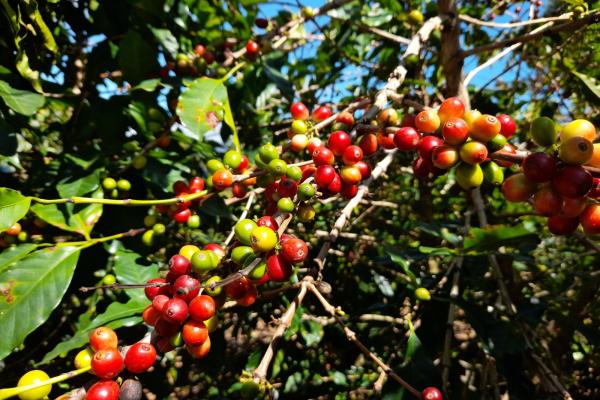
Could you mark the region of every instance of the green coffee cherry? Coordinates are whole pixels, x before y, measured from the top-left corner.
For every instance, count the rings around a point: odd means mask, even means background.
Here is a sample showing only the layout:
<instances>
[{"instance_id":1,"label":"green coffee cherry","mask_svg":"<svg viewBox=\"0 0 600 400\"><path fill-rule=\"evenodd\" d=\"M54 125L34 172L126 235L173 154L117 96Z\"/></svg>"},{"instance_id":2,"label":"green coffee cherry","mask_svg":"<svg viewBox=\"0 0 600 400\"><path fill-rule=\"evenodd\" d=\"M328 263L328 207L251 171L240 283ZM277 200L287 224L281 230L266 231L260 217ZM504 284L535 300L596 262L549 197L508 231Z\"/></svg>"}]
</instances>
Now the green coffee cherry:
<instances>
[{"instance_id":1,"label":"green coffee cherry","mask_svg":"<svg viewBox=\"0 0 600 400\"><path fill-rule=\"evenodd\" d=\"M499 165L492 161L489 162L484 164L483 163L482 168L485 182L489 183L493 185L498 186L502 184L504 180L504 174L503 170Z\"/></svg>"},{"instance_id":2,"label":"green coffee cherry","mask_svg":"<svg viewBox=\"0 0 600 400\"><path fill-rule=\"evenodd\" d=\"M431 295L428 289L427 289L423 287L420 287L415 290L415 297L418 299L422 301L428 301L431 299Z\"/></svg>"},{"instance_id":3,"label":"green coffee cherry","mask_svg":"<svg viewBox=\"0 0 600 400\"><path fill-rule=\"evenodd\" d=\"M242 161L242 154L234 150L230 150L225 153L223 160L224 164L228 166L233 169L234 169L238 168Z\"/></svg>"},{"instance_id":4,"label":"green coffee cherry","mask_svg":"<svg viewBox=\"0 0 600 400\"><path fill-rule=\"evenodd\" d=\"M532 121L530 128L530 135L532 140L538 145L543 147L547 147L552 145L557 142L558 134L557 127L555 123L551 118L545 117L539 117Z\"/></svg>"},{"instance_id":5,"label":"green coffee cherry","mask_svg":"<svg viewBox=\"0 0 600 400\"><path fill-rule=\"evenodd\" d=\"M288 166L286 171L286 175L288 178L298 182L302 179L302 170L300 167L296 166Z\"/></svg>"},{"instance_id":6,"label":"green coffee cherry","mask_svg":"<svg viewBox=\"0 0 600 400\"><path fill-rule=\"evenodd\" d=\"M217 170L222 169L225 167L223 163L220 160L216 159L211 159L206 163L207 168L211 174L214 174Z\"/></svg>"},{"instance_id":7,"label":"green coffee cherry","mask_svg":"<svg viewBox=\"0 0 600 400\"><path fill-rule=\"evenodd\" d=\"M465 163L460 163L456 169L456 179L458 183L463 189L467 190L475 188L480 186L483 182L483 172L479 164L472 165Z\"/></svg>"},{"instance_id":8,"label":"green coffee cherry","mask_svg":"<svg viewBox=\"0 0 600 400\"><path fill-rule=\"evenodd\" d=\"M155 235L160 236L164 235L166 231L166 227L165 225L161 223L156 223L158 224L153 225L152 230L154 231Z\"/></svg>"},{"instance_id":9,"label":"green coffee cherry","mask_svg":"<svg viewBox=\"0 0 600 400\"><path fill-rule=\"evenodd\" d=\"M124 179L121 179L117 181L117 188L119 191L126 192L130 190L131 188L131 184L128 180Z\"/></svg>"},{"instance_id":10,"label":"green coffee cherry","mask_svg":"<svg viewBox=\"0 0 600 400\"><path fill-rule=\"evenodd\" d=\"M269 162L268 167L269 172L274 175L279 177L280 176L285 175L285 174L287 170L287 163L284 161L280 159L274 159Z\"/></svg>"},{"instance_id":11,"label":"green coffee cherry","mask_svg":"<svg viewBox=\"0 0 600 400\"><path fill-rule=\"evenodd\" d=\"M277 202L277 206L280 212L285 213L289 213L291 212L296 208L292 199L288 197L280 198Z\"/></svg>"},{"instance_id":12,"label":"green coffee cherry","mask_svg":"<svg viewBox=\"0 0 600 400\"><path fill-rule=\"evenodd\" d=\"M115 179L108 177L102 181L102 185L105 190L110 191L116 188L117 187L117 183Z\"/></svg>"}]
</instances>

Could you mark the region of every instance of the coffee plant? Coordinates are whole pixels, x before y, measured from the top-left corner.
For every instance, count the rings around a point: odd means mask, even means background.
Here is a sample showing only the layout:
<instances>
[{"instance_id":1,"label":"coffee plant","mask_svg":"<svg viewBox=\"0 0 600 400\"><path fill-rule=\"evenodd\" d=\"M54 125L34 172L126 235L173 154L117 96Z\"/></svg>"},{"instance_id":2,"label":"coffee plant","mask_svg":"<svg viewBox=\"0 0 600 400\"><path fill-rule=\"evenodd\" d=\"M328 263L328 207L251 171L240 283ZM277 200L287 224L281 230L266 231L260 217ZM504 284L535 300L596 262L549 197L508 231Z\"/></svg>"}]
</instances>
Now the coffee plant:
<instances>
[{"instance_id":1,"label":"coffee plant","mask_svg":"<svg viewBox=\"0 0 600 400\"><path fill-rule=\"evenodd\" d=\"M0 35L0 327L0 398L122 400L167 398L588 399L600 399L599 370L600 204L599 82L600 1L356 1L145 0L71 1L1 0Z\"/></svg>"}]
</instances>

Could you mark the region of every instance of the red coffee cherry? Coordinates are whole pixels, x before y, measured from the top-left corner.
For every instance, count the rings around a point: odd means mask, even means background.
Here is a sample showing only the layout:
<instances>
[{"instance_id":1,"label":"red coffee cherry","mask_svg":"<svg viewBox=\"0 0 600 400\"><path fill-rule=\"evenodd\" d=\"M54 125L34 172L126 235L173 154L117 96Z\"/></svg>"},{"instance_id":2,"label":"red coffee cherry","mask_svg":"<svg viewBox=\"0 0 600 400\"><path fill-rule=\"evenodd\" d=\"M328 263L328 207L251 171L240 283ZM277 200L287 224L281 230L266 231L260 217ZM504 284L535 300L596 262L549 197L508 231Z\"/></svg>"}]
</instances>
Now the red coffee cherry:
<instances>
[{"instance_id":1,"label":"red coffee cherry","mask_svg":"<svg viewBox=\"0 0 600 400\"><path fill-rule=\"evenodd\" d=\"M439 127L441 123L440 118L435 110L424 110L417 114L415 121L416 128L421 132L426 133L434 133Z\"/></svg>"},{"instance_id":2,"label":"red coffee cherry","mask_svg":"<svg viewBox=\"0 0 600 400\"><path fill-rule=\"evenodd\" d=\"M224 286L224 290L226 295L231 299L236 300L244 296L251 284L246 277L242 277Z\"/></svg>"},{"instance_id":3,"label":"red coffee cherry","mask_svg":"<svg viewBox=\"0 0 600 400\"><path fill-rule=\"evenodd\" d=\"M249 40L246 45L246 51L247 55L251 56L255 56L259 53L260 49L260 48L259 44L252 40Z\"/></svg>"},{"instance_id":4,"label":"red coffee cherry","mask_svg":"<svg viewBox=\"0 0 600 400\"><path fill-rule=\"evenodd\" d=\"M585 209L580 216L580 221L585 233L589 235L596 235L600 234L600 204L589 204Z\"/></svg>"},{"instance_id":5,"label":"red coffee cherry","mask_svg":"<svg viewBox=\"0 0 600 400\"><path fill-rule=\"evenodd\" d=\"M353 115L349 112L344 111L339 113L336 118L336 122L339 123L346 125L346 127L351 128L354 124L354 119Z\"/></svg>"},{"instance_id":6,"label":"red coffee cherry","mask_svg":"<svg viewBox=\"0 0 600 400\"><path fill-rule=\"evenodd\" d=\"M87 389L84 397L88 400L119 400L120 387L115 381L111 380L100 380Z\"/></svg>"},{"instance_id":7,"label":"red coffee cherry","mask_svg":"<svg viewBox=\"0 0 600 400\"><path fill-rule=\"evenodd\" d=\"M169 300L170 299L167 295L162 294L156 295L152 301L152 305L155 310L162 313L164 306Z\"/></svg>"},{"instance_id":8,"label":"red coffee cherry","mask_svg":"<svg viewBox=\"0 0 600 400\"><path fill-rule=\"evenodd\" d=\"M200 359L206 357L210 351L211 345L210 337L208 337L204 343L200 345L193 346L187 345L186 348L191 356L194 358Z\"/></svg>"},{"instance_id":9,"label":"red coffee cherry","mask_svg":"<svg viewBox=\"0 0 600 400\"><path fill-rule=\"evenodd\" d=\"M232 186L232 194L237 198L244 198L246 195L248 191L247 187L242 183L240 182L234 182Z\"/></svg>"},{"instance_id":10,"label":"red coffee cherry","mask_svg":"<svg viewBox=\"0 0 600 400\"><path fill-rule=\"evenodd\" d=\"M336 194L340 192L342 186L342 182L341 178L339 174L335 173L333 179L329 185L327 186L327 190L332 194Z\"/></svg>"},{"instance_id":11,"label":"red coffee cherry","mask_svg":"<svg viewBox=\"0 0 600 400\"><path fill-rule=\"evenodd\" d=\"M313 111L312 116L313 121L317 122L317 123L322 121L332 116L332 111L330 107L323 105L318 107Z\"/></svg>"},{"instance_id":12,"label":"red coffee cherry","mask_svg":"<svg viewBox=\"0 0 600 400\"><path fill-rule=\"evenodd\" d=\"M211 296L205 295L200 295L192 300L189 305L189 314L192 319L196 321L205 321L211 318L215 315L216 311L216 304L214 300Z\"/></svg>"},{"instance_id":13,"label":"red coffee cherry","mask_svg":"<svg viewBox=\"0 0 600 400\"><path fill-rule=\"evenodd\" d=\"M552 234L557 235L568 235L574 232L577 228L579 224L579 218L577 217L572 218L555 215L548 218L548 228Z\"/></svg>"},{"instance_id":14,"label":"red coffee cherry","mask_svg":"<svg viewBox=\"0 0 600 400\"><path fill-rule=\"evenodd\" d=\"M446 143L453 145L461 144L467 140L469 136L469 128L467 124L463 119L459 118L450 118L443 124L442 129L442 135Z\"/></svg>"},{"instance_id":15,"label":"red coffee cherry","mask_svg":"<svg viewBox=\"0 0 600 400\"><path fill-rule=\"evenodd\" d=\"M277 190L278 195L282 198L287 197L292 198L296 195L298 188L298 182L291 179L282 179L279 183Z\"/></svg>"},{"instance_id":16,"label":"red coffee cherry","mask_svg":"<svg viewBox=\"0 0 600 400\"><path fill-rule=\"evenodd\" d=\"M450 97L443 101L439 108L437 113L442 123L454 118L462 118L465 112L465 106L463 102L457 97Z\"/></svg>"},{"instance_id":17,"label":"red coffee cherry","mask_svg":"<svg viewBox=\"0 0 600 400\"><path fill-rule=\"evenodd\" d=\"M174 182L172 186L173 191L176 196L180 196L183 193L189 193L189 188L185 182L181 180L177 180L179 181Z\"/></svg>"},{"instance_id":18,"label":"red coffee cherry","mask_svg":"<svg viewBox=\"0 0 600 400\"><path fill-rule=\"evenodd\" d=\"M304 261L308 255L308 247L305 241L297 238L292 239L288 240L281 246L281 254L286 261L293 264L300 263Z\"/></svg>"},{"instance_id":19,"label":"red coffee cherry","mask_svg":"<svg viewBox=\"0 0 600 400\"><path fill-rule=\"evenodd\" d=\"M358 186L356 185L344 185L342 186L341 195L346 199L351 199L355 197L358 191Z\"/></svg>"},{"instance_id":20,"label":"red coffee cherry","mask_svg":"<svg viewBox=\"0 0 600 400\"><path fill-rule=\"evenodd\" d=\"M367 156L374 154L378 148L378 140L375 134L370 133L362 136L359 140L359 146L362 150L364 155Z\"/></svg>"},{"instance_id":21,"label":"red coffee cherry","mask_svg":"<svg viewBox=\"0 0 600 400\"><path fill-rule=\"evenodd\" d=\"M332 151L328 148L324 146L317 147L312 153L312 158L316 166L327 165L332 165L335 161L335 157Z\"/></svg>"},{"instance_id":22,"label":"red coffee cherry","mask_svg":"<svg viewBox=\"0 0 600 400\"><path fill-rule=\"evenodd\" d=\"M442 139L432 135L427 136L423 136L418 145L418 152L420 157L426 160L431 160L431 154L433 149L444 144Z\"/></svg>"},{"instance_id":23,"label":"red coffee cherry","mask_svg":"<svg viewBox=\"0 0 600 400\"><path fill-rule=\"evenodd\" d=\"M173 284L173 296L181 299L188 303L197 296L200 290L200 282L196 279L189 275L183 275L178 277Z\"/></svg>"},{"instance_id":24,"label":"red coffee cherry","mask_svg":"<svg viewBox=\"0 0 600 400\"><path fill-rule=\"evenodd\" d=\"M153 365L156 360L157 354L153 345L149 343L136 343L129 348L125 356L125 368L130 372L137 374L145 372Z\"/></svg>"},{"instance_id":25,"label":"red coffee cherry","mask_svg":"<svg viewBox=\"0 0 600 400\"><path fill-rule=\"evenodd\" d=\"M118 338L115 332L111 328L107 327L99 327L92 331L89 338L89 343L93 350L98 351L104 349L115 349L118 344Z\"/></svg>"},{"instance_id":26,"label":"red coffee cherry","mask_svg":"<svg viewBox=\"0 0 600 400\"><path fill-rule=\"evenodd\" d=\"M356 169L357 168L358 168L361 174L362 178L363 181L371 176L371 169L369 165L364 161L360 161L355 164Z\"/></svg>"},{"instance_id":27,"label":"red coffee cherry","mask_svg":"<svg viewBox=\"0 0 600 400\"><path fill-rule=\"evenodd\" d=\"M157 295L162 294L166 294L170 291L169 290L168 286L164 285L165 286L155 287L146 287L144 290L146 296L149 300L153 300ZM148 281L147 280L147 284L156 283L167 283L165 279L161 278L155 278Z\"/></svg>"},{"instance_id":28,"label":"red coffee cherry","mask_svg":"<svg viewBox=\"0 0 600 400\"><path fill-rule=\"evenodd\" d=\"M397 148L402 151L411 151L416 150L418 146L421 139L421 135L412 127L401 127L394 135L394 143Z\"/></svg>"},{"instance_id":29,"label":"red coffee cherry","mask_svg":"<svg viewBox=\"0 0 600 400\"><path fill-rule=\"evenodd\" d=\"M152 305L151 305L145 308L142 314L142 317L145 323L151 326L154 326L156 322L161 315L161 313L157 311L156 310Z\"/></svg>"},{"instance_id":30,"label":"red coffee cherry","mask_svg":"<svg viewBox=\"0 0 600 400\"><path fill-rule=\"evenodd\" d=\"M527 180L527 179L523 173L517 173L507 178L502 185L502 192L505 198L510 202L522 202L528 200L533 193L535 189L535 184Z\"/></svg>"},{"instance_id":31,"label":"red coffee cherry","mask_svg":"<svg viewBox=\"0 0 600 400\"><path fill-rule=\"evenodd\" d=\"M191 271L191 265L190 261L186 258L178 254L176 254L170 258L169 263L169 273L176 277L187 274Z\"/></svg>"},{"instance_id":32,"label":"red coffee cherry","mask_svg":"<svg viewBox=\"0 0 600 400\"><path fill-rule=\"evenodd\" d=\"M330 134L328 139L328 143L327 147L337 156L342 156L346 148L351 145L351 138L346 132L342 131L335 131Z\"/></svg>"},{"instance_id":33,"label":"red coffee cherry","mask_svg":"<svg viewBox=\"0 0 600 400\"><path fill-rule=\"evenodd\" d=\"M495 117L500 121L501 128L500 133L508 139L513 136L516 132L516 124L514 120L509 115L505 114L500 114Z\"/></svg>"},{"instance_id":34,"label":"red coffee cherry","mask_svg":"<svg viewBox=\"0 0 600 400\"><path fill-rule=\"evenodd\" d=\"M309 111L307 107L302 103L298 102L293 104L290 108L290 112L294 120L307 120L309 117Z\"/></svg>"},{"instance_id":35,"label":"red coffee cherry","mask_svg":"<svg viewBox=\"0 0 600 400\"><path fill-rule=\"evenodd\" d=\"M315 175L315 182L320 188L324 188L328 186L333 180L336 175L335 169L329 165L322 165L317 168Z\"/></svg>"},{"instance_id":36,"label":"red coffee cherry","mask_svg":"<svg viewBox=\"0 0 600 400\"><path fill-rule=\"evenodd\" d=\"M187 221L190 217L192 213L190 209L186 208L173 214L173 219L177 222L181 224L186 223Z\"/></svg>"},{"instance_id":37,"label":"red coffee cherry","mask_svg":"<svg viewBox=\"0 0 600 400\"><path fill-rule=\"evenodd\" d=\"M377 139L378 145L385 149L390 150L395 148L396 146L394 140L395 134L390 132L385 131L381 131L377 133Z\"/></svg>"},{"instance_id":38,"label":"red coffee cherry","mask_svg":"<svg viewBox=\"0 0 600 400\"><path fill-rule=\"evenodd\" d=\"M539 152L528 154L528 156L523 160L522 166L524 174L530 182L540 183L550 181L555 174L556 173L557 165L555 158L545 153Z\"/></svg>"},{"instance_id":39,"label":"red coffee cherry","mask_svg":"<svg viewBox=\"0 0 600 400\"><path fill-rule=\"evenodd\" d=\"M179 324L170 322L165 319L161 315L161 317L157 319L154 326L156 332L161 336L166 337L170 337L178 332L180 328ZM159 345L159 349L164 352L166 350L162 350Z\"/></svg>"},{"instance_id":40,"label":"red coffee cherry","mask_svg":"<svg viewBox=\"0 0 600 400\"><path fill-rule=\"evenodd\" d=\"M443 398L441 393L437 388L433 387L429 387L425 389L424 389L421 394L421 400L442 400Z\"/></svg>"},{"instance_id":41,"label":"red coffee cherry","mask_svg":"<svg viewBox=\"0 0 600 400\"><path fill-rule=\"evenodd\" d=\"M187 303L183 300L179 298L173 298L168 300L165 304L162 309L162 318L171 323L176 324L181 324L187 319L188 315L188 308Z\"/></svg>"},{"instance_id":42,"label":"red coffee cherry","mask_svg":"<svg viewBox=\"0 0 600 400\"><path fill-rule=\"evenodd\" d=\"M213 174L212 179L213 186L218 190L223 190L231 186L233 182L233 176L231 172L227 169L222 168L218 170Z\"/></svg>"},{"instance_id":43,"label":"red coffee cherry","mask_svg":"<svg viewBox=\"0 0 600 400\"><path fill-rule=\"evenodd\" d=\"M342 158L343 162L347 165L353 165L362 160L363 156L363 150L358 146L352 145L347 147L344 151Z\"/></svg>"},{"instance_id":44,"label":"red coffee cherry","mask_svg":"<svg viewBox=\"0 0 600 400\"><path fill-rule=\"evenodd\" d=\"M257 226L264 226L269 228L273 230L273 231L277 231L279 227L277 221L271 216L264 216L260 218L256 221ZM284 197L294 197L292 196L281 196Z\"/></svg>"},{"instance_id":45,"label":"red coffee cherry","mask_svg":"<svg viewBox=\"0 0 600 400\"><path fill-rule=\"evenodd\" d=\"M108 349L104 348L96 352L92 358L91 365L92 374L93 373L101 379L114 379L122 371L124 364L124 360L120 353L116 348Z\"/></svg>"},{"instance_id":46,"label":"red coffee cherry","mask_svg":"<svg viewBox=\"0 0 600 400\"><path fill-rule=\"evenodd\" d=\"M593 179L590 173L580 166L566 166L557 172L552 181L553 188L562 196L566 198L577 198L585 196L590 190L593 183Z\"/></svg>"},{"instance_id":47,"label":"red coffee cherry","mask_svg":"<svg viewBox=\"0 0 600 400\"><path fill-rule=\"evenodd\" d=\"M207 328L203 322L195 321L189 321L183 325L182 333L182 337L184 341L187 345L201 345L208 339L209 333Z\"/></svg>"},{"instance_id":48,"label":"red coffee cherry","mask_svg":"<svg viewBox=\"0 0 600 400\"><path fill-rule=\"evenodd\" d=\"M267 257L267 273L272 281L279 282L287 281L291 276L293 272L292 265L283 258L283 256L272 253Z\"/></svg>"},{"instance_id":49,"label":"red coffee cherry","mask_svg":"<svg viewBox=\"0 0 600 400\"><path fill-rule=\"evenodd\" d=\"M236 300L239 305L247 307L253 305L256 300L258 296L257 288L253 285L251 285L248 289L246 293L240 298Z\"/></svg>"}]
</instances>

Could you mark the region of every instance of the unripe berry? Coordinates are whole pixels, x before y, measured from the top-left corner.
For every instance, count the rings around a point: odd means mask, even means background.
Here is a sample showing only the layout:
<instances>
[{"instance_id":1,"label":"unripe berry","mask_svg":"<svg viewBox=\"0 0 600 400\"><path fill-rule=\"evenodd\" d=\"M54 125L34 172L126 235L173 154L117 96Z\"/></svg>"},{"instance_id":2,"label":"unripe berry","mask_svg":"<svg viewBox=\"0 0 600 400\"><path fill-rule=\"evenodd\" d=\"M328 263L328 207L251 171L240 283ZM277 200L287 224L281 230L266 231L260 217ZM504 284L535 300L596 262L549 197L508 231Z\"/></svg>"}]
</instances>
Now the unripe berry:
<instances>
[{"instance_id":1,"label":"unripe berry","mask_svg":"<svg viewBox=\"0 0 600 400\"><path fill-rule=\"evenodd\" d=\"M495 117L487 114L483 114L473 121L473 127L470 133L471 137L484 143L490 140L500 133L501 128L501 124L499 120Z\"/></svg>"},{"instance_id":2,"label":"unripe berry","mask_svg":"<svg viewBox=\"0 0 600 400\"><path fill-rule=\"evenodd\" d=\"M533 193L535 189L535 183L530 182L523 173L517 173L507 178L504 182L502 186L502 192L505 198L510 202L522 202L527 200Z\"/></svg>"},{"instance_id":3,"label":"unripe berry","mask_svg":"<svg viewBox=\"0 0 600 400\"><path fill-rule=\"evenodd\" d=\"M444 169L448 169L458 162L459 158L459 154L454 147L446 145L442 145L437 147L433 149L431 159L434 165L439 168Z\"/></svg>"},{"instance_id":4,"label":"unripe berry","mask_svg":"<svg viewBox=\"0 0 600 400\"><path fill-rule=\"evenodd\" d=\"M424 110L417 114L415 121L416 128L421 132L426 133L434 133L439 127L441 123L440 118L435 110Z\"/></svg>"},{"instance_id":5,"label":"unripe berry","mask_svg":"<svg viewBox=\"0 0 600 400\"><path fill-rule=\"evenodd\" d=\"M460 158L465 162L469 164L479 164L486 160L488 155L488 151L486 147L483 143L476 141L470 141L463 144L460 149Z\"/></svg>"},{"instance_id":6,"label":"unripe berry","mask_svg":"<svg viewBox=\"0 0 600 400\"><path fill-rule=\"evenodd\" d=\"M592 158L594 150L593 144L587 138L574 136L564 141L561 140L559 151L559 156L564 163L578 165L587 163Z\"/></svg>"}]
</instances>

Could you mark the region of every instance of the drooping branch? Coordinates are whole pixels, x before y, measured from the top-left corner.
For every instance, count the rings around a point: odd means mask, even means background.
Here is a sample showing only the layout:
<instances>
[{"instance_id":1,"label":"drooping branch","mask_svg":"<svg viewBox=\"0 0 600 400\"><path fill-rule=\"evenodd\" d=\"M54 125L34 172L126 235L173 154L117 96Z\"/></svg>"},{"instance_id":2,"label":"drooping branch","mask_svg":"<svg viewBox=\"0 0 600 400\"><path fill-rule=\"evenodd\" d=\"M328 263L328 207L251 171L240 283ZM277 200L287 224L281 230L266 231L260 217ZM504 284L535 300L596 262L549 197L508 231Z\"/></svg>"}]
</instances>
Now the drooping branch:
<instances>
[{"instance_id":1,"label":"drooping branch","mask_svg":"<svg viewBox=\"0 0 600 400\"><path fill-rule=\"evenodd\" d=\"M573 17L573 13L569 12L555 17L548 17L514 22L506 23L500 23L489 21L485 21L463 14L459 14L459 19L463 21L471 24L495 28L502 29L507 29L525 26L529 25L544 24L548 22L561 21L568 20Z\"/></svg>"}]
</instances>

